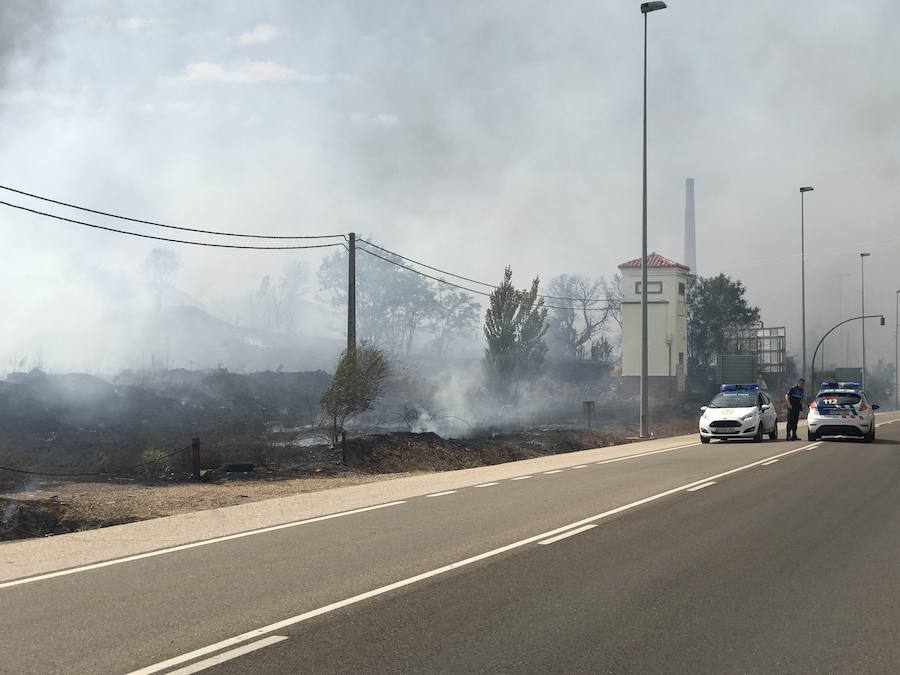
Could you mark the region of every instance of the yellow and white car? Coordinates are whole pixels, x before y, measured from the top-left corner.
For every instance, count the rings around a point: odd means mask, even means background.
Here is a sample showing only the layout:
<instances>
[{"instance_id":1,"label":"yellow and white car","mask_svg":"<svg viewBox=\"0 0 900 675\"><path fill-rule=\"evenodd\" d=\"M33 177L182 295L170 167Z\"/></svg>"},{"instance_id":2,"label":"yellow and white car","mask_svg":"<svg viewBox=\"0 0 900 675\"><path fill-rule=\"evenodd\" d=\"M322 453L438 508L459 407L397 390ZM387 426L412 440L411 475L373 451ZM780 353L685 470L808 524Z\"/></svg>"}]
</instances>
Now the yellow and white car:
<instances>
[{"instance_id":1,"label":"yellow and white car","mask_svg":"<svg viewBox=\"0 0 900 675\"><path fill-rule=\"evenodd\" d=\"M707 444L714 438L729 440L737 438L751 439L756 442L761 442L765 433L774 441L778 436L778 427L777 412L768 394L759 390L758 384L723 384L719 392L708 405L701 408L702 415L699 421L700 441Z\"/></svg>"}]
</instances>

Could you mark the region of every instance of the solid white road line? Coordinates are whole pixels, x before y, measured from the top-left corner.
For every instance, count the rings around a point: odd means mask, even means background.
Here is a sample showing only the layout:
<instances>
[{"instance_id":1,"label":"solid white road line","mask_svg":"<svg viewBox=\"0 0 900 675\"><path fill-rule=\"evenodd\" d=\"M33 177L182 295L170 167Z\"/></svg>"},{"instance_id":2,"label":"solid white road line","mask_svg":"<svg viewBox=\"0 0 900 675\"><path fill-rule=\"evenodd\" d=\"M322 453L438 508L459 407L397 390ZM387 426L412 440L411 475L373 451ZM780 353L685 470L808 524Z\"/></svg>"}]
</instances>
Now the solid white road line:
<instances>
[{"instance_id":1,"label":"solid white road line","mask_svg":"<svg viewBox=\"0 0 900 675\"><path fill-rule=\"evenodd\" d=\"M588 465L581 464L583 465L578 465L570 468L577 469L587 468Z\"/></svg>"},{"instance_id":2,"label":"solid white road line","mask_svg":"<svg viewBox=\"0 0 900 675\"><path fill-rule=\"evenodd\" d=\"M768 466L772 464L776 463L780 460L776 459L774 459L763 463L761 466Z\"/></svg>"},{"instance_id":3,"label":"solid white road line","mask_svg":"<svg viewBox=\"0 0 900 675\"><path fill-rule=\"evenodd\" d=\"M557 474L563 472L562 468L558 470L554 470L548 471L543 472L544 476L545 475Z\"/></svg>"},{"instance_id":4,"label":"solid white road line","mask_svg":"<svg viewBox=\"0 0 900 675\"><path fill-rule=\"evenodd\" d=\"M292 522L191 543L115 559L21 579L0 583L0 589L12 587L34 582L73 574L144 559L246 537L328 520L399 505L406 503L405 501L397 501L388 503Z\"/></svg>"},{"instance_id":5,"label":"solid white road line","mask_svg":"<svg viewBox=\"0 0 900 675\"><path fill-rule=\"evenodd\" d=\"M572 530L571 530L559 535L538 542L539 545L548 545L591 529L592 529L598 526L595 524L591 524Z\"/></svg>"},{"instance_id":6,"label":"solid white road line","mask_svg":"<svg viewBox=\"0 0 900 675\"><path fill-rule=\"evenodd\" d=\"M597 464L605 464L619 462L628 460L672 451L691 447L700 446L699 442L679 446L629 455L622 456L595 462Z\"/></svg>"},{"instance_id":7,"label":"solid white road line","mask_svg":"<svg viewBox=\"0 0 900 675\"><path fill-rule=\"evenodd\" d=\"M521 476L510 479L513 481L517 481L522 480L529 479L533 477L532 475L524 475L526 476Z\"/></svg>"},{"instance_id":8,"label":"solid white road line","mask_svg":"<svg viewBox=\"0 0 900 675\"><path fill-rule=\"evenodd\" d=\"M288 639L288 636L272 636L235 649L234 649L204 660L174 671L171 671L165 675L189 675L203 670L271 645Z\"/></svg>"},{"instance_id":9,"label":"solid white road line","mask_svg":"<svg viewBox=\"0 0 900 675\"><path fill-rule=\"evenodd\" d=\"M483 484L473 486L477 488L482 488L494 486L499 485L499 483L497 482L491 482Z\"/></svg>"},{"instance_id":10,"label":"solid white road line","mask_svg":"<svg viewBox=\"0 0 900 675\"><path fill-rule=\"evenodd\" d=\"M438 497L447 495L454 494L458 491L454 490L449 490L443 492L435 493L426 495L426 497Z\"/></svg>"},{"instance_id":11,"label":"solid white road line","mask_svg":"<svg viewBox=\"0 0 900 675\"><path fill-rule=\"evenodd\" d=\"M262 636L363 601L475 563L554 536L680 492L692 487L761 465L763 461L787 456L818 447L822 444L816 442L704 478L700 480L676 487L595 515L488 551L330 604L242 634L147 667L128 675L148 675L246 641Z\"/></svg>"},{"instance_id":12,"label":"solid white road line","mask_svg":"<svg viewBox=\"0 0 900 675\"><path fill-rule=\"evenodd\" d=\"M699 491L700 490L713 485L717 482L714 481L710 481L687 489L686 491L691 492Z\"/></svg>"}]
</instances>

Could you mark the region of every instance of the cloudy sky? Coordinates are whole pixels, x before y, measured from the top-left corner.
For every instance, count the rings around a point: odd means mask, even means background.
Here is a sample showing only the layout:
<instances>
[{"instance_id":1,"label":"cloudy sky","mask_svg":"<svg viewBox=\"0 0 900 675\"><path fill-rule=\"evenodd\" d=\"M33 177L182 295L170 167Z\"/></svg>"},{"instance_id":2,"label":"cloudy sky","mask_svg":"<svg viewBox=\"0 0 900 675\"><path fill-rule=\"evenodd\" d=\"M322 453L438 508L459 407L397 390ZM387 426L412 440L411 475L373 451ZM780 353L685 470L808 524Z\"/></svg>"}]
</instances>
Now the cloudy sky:
<instances>
[{"instance_id":1,"label":"cloudy sky","mask_svg":"<svg viewBox=\"0 0 900 675\"><path fill-rule=\"evenodd\" d=\"M388 248L477 279L497 280L508 263L520 283L564 273L612 276L618 263L640 255L642 19L637 1L419 0L332 0L328 2L131 2L7 0L0 5L0 184L134 216L195 227L286 234L367 233ZM893 359L894 290L900 288L898 208L900 204L900 52L900 4L892 1L671 0L669 9L650 16L649 179L650 248L681 259L685 177L696 179L698 266L704 276L724 272L742 279L768 325L788 325L790 350L800 350L800 185L816 186L807 199L808 341L860 306L859 251L867 250L867 310L886 313L889 326L869 330L869 359ZM69 329L123 303L140 281L140 265L153 243L79 228L0 207L0 235L5 262L0 272L0 354L26 348L30 328L51 321ZM249 291L264 273L276 273L296 254L182 249L178 288L208 308L220 308ZM321 253L301 253L315 270ZM5 201L35 204L9 194Z\"/></svg>"}]
</instances>

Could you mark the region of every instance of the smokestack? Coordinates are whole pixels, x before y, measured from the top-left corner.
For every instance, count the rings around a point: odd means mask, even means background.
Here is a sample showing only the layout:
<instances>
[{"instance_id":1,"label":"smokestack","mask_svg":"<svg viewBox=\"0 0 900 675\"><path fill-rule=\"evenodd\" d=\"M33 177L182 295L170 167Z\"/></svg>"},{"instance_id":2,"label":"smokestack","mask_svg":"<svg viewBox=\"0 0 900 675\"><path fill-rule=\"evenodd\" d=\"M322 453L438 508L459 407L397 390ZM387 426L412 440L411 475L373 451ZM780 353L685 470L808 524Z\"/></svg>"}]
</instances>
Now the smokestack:
<instances>
[{"instance_id":1,"label":"smokestack","mask_svg":"<svg viewBox=\"0 0 900 675\"><path fill-rule=\"evenodd\" d=\"M695 214L694 191L694 178L686 178L685 213L684 252L684 264L689 267L693 274L697 274L696 250Z\"/></svg>"}]
</instances>

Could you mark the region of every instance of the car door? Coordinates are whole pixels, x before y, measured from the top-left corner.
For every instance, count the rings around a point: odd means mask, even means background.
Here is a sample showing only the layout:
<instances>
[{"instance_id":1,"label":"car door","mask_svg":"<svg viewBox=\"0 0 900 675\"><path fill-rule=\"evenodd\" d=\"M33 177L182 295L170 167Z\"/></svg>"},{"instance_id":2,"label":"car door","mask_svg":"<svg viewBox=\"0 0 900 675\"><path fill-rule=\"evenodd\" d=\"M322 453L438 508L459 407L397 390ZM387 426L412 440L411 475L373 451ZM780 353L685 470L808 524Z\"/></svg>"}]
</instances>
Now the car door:
<instances>
[{"instance_id":1,"label":"car door","mask_svg":"<svg viewBox=\"0 0 900 675\"><path fill-rule=\"evenodd\" d=\"M770 398L767 394L763 393L761 394L762 404L768 406L768 409L763 412L762 416L764 420L764 431L768 432L774 430L777 418L777 414Z\"/></svg>"}]
</instances>

